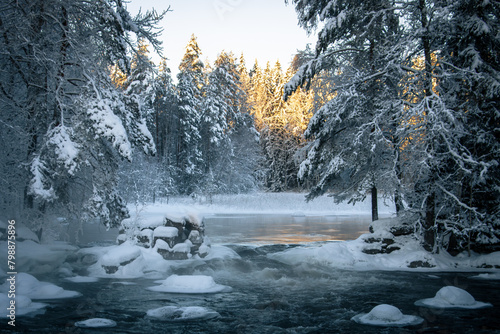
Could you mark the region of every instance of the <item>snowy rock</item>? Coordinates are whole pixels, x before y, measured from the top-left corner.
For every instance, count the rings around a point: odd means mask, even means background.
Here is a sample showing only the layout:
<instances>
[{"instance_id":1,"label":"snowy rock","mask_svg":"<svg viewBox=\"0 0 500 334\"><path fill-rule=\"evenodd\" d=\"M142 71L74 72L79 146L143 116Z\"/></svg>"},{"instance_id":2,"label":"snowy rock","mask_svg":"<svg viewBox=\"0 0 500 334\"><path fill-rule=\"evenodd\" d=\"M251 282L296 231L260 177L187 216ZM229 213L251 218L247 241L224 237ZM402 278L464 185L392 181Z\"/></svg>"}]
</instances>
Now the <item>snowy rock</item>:
<instances>
[{"instance_id":1,"label":"snowy rock","mask_svg":"<svg viewBox=\"0 0 500 334\"><path fill-rule=\"evenodd\" d=\"M179 231L176 227L166 226L161 226L156 228L155 229L153 235L153 242L154 244L160 239L168 243L171 248L175 245L179 235Z\"/></svg>"},{"instance_id":2,"label":"snowy rock","mask_svg":"<svg viewBox=\"0 0 500 334\"><path fill-rule=\"evenodd\" d=\"M215 293L224 292L229 292L233 289L227 286L216 284L211 276L199 275L173 275L162 281L158 281L161 285L148 288L148 290L160 292L174 293L193 294Z\"/></svg>"},{"instance_id":3,"label":"snowy rock","mask_svg":"<svg viewBox=\"0 0 500 334\"><path fill-rule=\"evenodd\" d=\"M141 230L137 236L137 239L138 245L142 246L146 248L150 248L152 246L154 238L154 231L150 229L143 229L145 230Z\"/></svg>"},{"instance_id":4,"label":"snowy rock","mask_svg":"<svg viewBox=\"0 0 500 334\"><path fill-rule=\"evenodd\" d=\"M32 313L38 314L41 309L43 314L45 312L44 308L48 305L43 303L34 302L29 298L25 296L17 294L15 298L16 307L15 314L16 316L20 316ZM9 298L7 293L0 293L0 309L3 311L0 313L0 317L7 317L7 312L3 312L10 307L11 298Z\"/></svg>"},{"instance_id":5,"label":"snowy rock","mask_svg":"<svg viewBox=\"0 0 500 334\"><path fill-rule=\"evenodd\" d=\"M124 266L132 262L140 256L141 256L141 252L139 247L131 244L127 242L121 245L115 247L106 253L101 259L101 264L107 274L112 274L116 272L120 266Z\"/></svg>"},{"instance_id":6,"label":"snowy rock","mask_svg":"<svg viewBox=\"0 0 500 334\"><path fill-rule=\"evenodd\" d=\"M119 234L117 238L117 244L120 245L127 241L128 237L124 234Z\"/></svg>"},{"instance_id":7,"label":"snowy rock","mask_svg":"<svg viewBox=\"0 0 500 334\"><path fill-rule=\"evenodd\" d=\"M397 308L391 305L386 304L382 304L373 308L369 313L365 314L361 314L354 316L351 320L361 324L377 326L387 326L400 327L418 325L424 321L421 317L409 315L405 315Z\"/></svg>"},{"instance_id":8,"label":"snowy rock","mask_svg":"<svg viewBox=\"0 0 500 334\"><path fill-rule=\"evenodd\" d=\"M420 306L434 308L443 308L466 309L473 309L489 307L493 305L488 303L478 302L474 299L474 297L464 290L453 286L448 286L440 289L436 294L434 298L421 299L415 302L415 306Z\"/></svg>"},{"instance_id":9,"label":"snowy rock","mask_svg":"<svg viewBox=\"0 0 500 334\"><path fill-rule=\"evenodd\" d=\"M186 307L167 306L147 311L147 316L153 318L160 320L167 321L173 321L196 320L205 320L213 318L220 316L219 313L207 308L194 306Z\"/></svg>"},{"instance_id":10,"label":"snowy rock","mask_svg":"<svg viewBox=\"0 0 500 334\"><path fill-rule=\"evenodd\" d=\"M93 318L87 320L75 322L75 326L77 327L84 328L105 328L114 327L117 325L115 321L109 319L101 318Z\"/></svg>"},{"instance_id":11,"label":"snowy rock","mask_svg":"<svg viewBox=\"0 0 500 334\"><path fill-rule=\"evenodd\" d=\"M31 275L26 273L18 273L16 276L16 294L25 296L31 299L57 299L72 298L80 296L81 294L75 291L64 290L64 289L51 283L39 281L38 279ZM0 292L8 293L10 285L8 280L7 282L0 286Z\"/></svg>"},{"instance_id":12,"label":"snowy rock","mask_svg":"<svg viewBox=\"0 0 500 334\"><path fill-rule=\"evenodd\" d=\"M204 225L198 216L194 215L176 216L167 215L160 219L157 216L148 218L146 222L142 221L127 219L122 222L122 227L123 233L119 235L117 240L118 244L123 244L127 240L139 246L146 248L154 248L165 260L175 260L188 259L196 255L203 257L207 256L210 250L210 245L204 242ZM116 265L112 268L107 268L111 272L116 272L118 269Z\"/></svg>"}]
</instances>

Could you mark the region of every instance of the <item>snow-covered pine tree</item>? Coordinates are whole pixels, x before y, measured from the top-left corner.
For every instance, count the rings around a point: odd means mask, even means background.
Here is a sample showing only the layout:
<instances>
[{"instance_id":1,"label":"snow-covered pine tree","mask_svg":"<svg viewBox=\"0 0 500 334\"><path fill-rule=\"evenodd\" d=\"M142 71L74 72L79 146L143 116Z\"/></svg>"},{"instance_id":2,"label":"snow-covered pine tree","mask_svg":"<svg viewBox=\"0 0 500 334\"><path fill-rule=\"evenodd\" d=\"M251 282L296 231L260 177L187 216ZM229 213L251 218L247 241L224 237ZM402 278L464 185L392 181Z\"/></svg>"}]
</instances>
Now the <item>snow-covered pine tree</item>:
<instances>
[{"instance_id":1,"label":"snow-covered pine tree","mask_svg":"<svg viewBox=\"0 0 500 334\"><path fill-rule=\"evenodd\" d=\"M398 98L400 76L399 61L402 50L398 49L398 19L392 1L374 0L361 2L352 0L336 1L294 0L300 25L309 30L321 26L316 47L316 56L301 66L297 73L285 87L285 98L301 86L309 86L316 75L326 70L335 80L331 91L337 95L315 113L304 136L313 140L306 159L302 164L299 174L300 179L308 177L316 180L307 198L311 199L332 190L337 201L348 200L352 202L365 198L369 191L372 196L372 220L378 219L376 197L380 189L386 196L395 194L399 186L397 169L399 149L399 141L395 134L397 118L402 109L402 105Z\"/></svg>"},{"instance_id":2,"label":"snow-covered pine tree","mask_svg":"<svg viewBox=\"0 0 500 334\"><path fill-rule=\"evenodd\" d=\"M180 71L177 76L178 101L179 135L176 160L177 167L179 174L178 184L180 192L186 194L190 194L195 191L203 172L203 160L201 146L200 124L202 115L204 90L205 80L203 70L203 63L200 58L201 50L193 34L190 40L186 47L186 52L179 67Z\"/></svg>"},{"instance_id":3,"label":"snow-covered pine tree","mask_svg":"<svg viewBox=\"0 0 500 334\"><path fill-rule=\"evenodd\" d=\"M498 147L499 135L494 124L498 124L499 70L498 45L498 4L480 1L460 1L448 2L419 0L411 3L412 15L415 25L408 36L416 38L414 54L425 60L422 69L410 71L412 78L409 91L420 90L424 93L414 98L408 109L408 116L413 118L414 128L405 135L414 139L407 151L418 153L412 155L413 164L405 166L404 172L414 175L414 192L410 202L413 208L421 213L421 230L424 244L429 250L438 251L443 248L455 253L465 247L477 250L499 248L498 227Z\"/></svg>"},{"instance_id":4,"label":"snow-covered pine tree","mask_svg":"<svg viewBox=\"0 0 500 334\"><path fill-rule=\"evenodd\" d=\"M146 128L136 126L142 122L123 103L121 94L111 82L108 73L110 66L117 63L125 73L130 69L127 51L132 45L129 33L148 39L157 48L159 44L156 25L163 16L151 11L132 19L121 0L109 0L93 2L74 0L62 2L54 0L4 2L0 13L1 47L4 51L0 57L2 68L8 75L1 75L0 83L2 132L13 136L2 143L2 152L8 152L7 165L2 164L2 179L13 186L2 187L2 198L13 198L17 204L24 201L24 209L7 202L3 209L24 210L24 219L30 211L35 217L32 221L42 222L43 215L56 214L70 218L83 216L98 217L108 226L117 225L127 214L125 205L116 191L116 170L119 159L130 159L132 144L142 145L149 151L155 150L150 135Z\"/></svg>"}]
</instances>

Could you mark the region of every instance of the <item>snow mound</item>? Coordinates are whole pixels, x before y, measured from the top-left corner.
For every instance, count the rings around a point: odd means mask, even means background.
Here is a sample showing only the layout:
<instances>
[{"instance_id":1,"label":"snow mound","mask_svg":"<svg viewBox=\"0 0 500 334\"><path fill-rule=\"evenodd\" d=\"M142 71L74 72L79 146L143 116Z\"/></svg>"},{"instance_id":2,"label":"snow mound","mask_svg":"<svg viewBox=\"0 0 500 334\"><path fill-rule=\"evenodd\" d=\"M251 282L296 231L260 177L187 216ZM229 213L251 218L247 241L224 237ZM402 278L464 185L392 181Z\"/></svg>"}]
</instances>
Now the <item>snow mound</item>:
<instances>
[{"instance_id":1,"label":"snow mound","mask_svg":"<svg viewBox=\"0 0 500 334\"><path fill-rule=\"evenodd\" d=\"M174 227L165 226L161 226L154 229L154 237L157 238L163 238L161 237L168 238L174 238L178 236L178 229Z\"/></svg>"},{"instance_id":2,"label":"snow mound","mask_svg":"<svg viewBox=\"0 0 500 334\"><path fill-rule=\"evenodd\" d=\"M99 328L110 327L114 327L116 326L116 322L112 320L103 318L92 318L90 319L76 322L75 325L76 327L87 328Z\"/></svg>"},{"instance_id":3,"label":"snow mound","mask_svg":"<svg viewBox=\"0 0 500 334\"><path fill-rule=\"evenodd\" d=\"M123 244L115 247L108 251L101 259L101 264L104 266L116 266L123 265L129 263L134 260L141 255L141 251L139 247L134 245L130 245L128 242Z\"/></svg>"},{"instance_id":4,"label":"snow mound","mask_svg":"<svg viewBox=\"0 0 500 334\"><path fill-rule=\"evenodd\" d=\"M28 297L21 295L17 294L15 298L15 308L16 306L15 315L20 316L35 312L44 309L47 305L42 303L34 302ZM8 308L10 307L10 302L11 300L6 293L0 293L0 309L3 311L0 313L0 317L6 317L8 312ZM45 310L42 311L45 312Z\"/></svg>"},{"instance_id":5,"label":"snow mound","mask_svg":"<svg viewBox=\"0 0 500 334\"><path fill-rule=\"evenodd\" d=\"M65 290L62 288L51 283L45 282L40 281L33 276L29 274L25 273L18 273L16 276L16 293L26 296L31 299L57 299L72 298L81 296L80 292ZM0 288L0 292L5 292L9 291L9 283L7 280Z\"/></svg>"},{"instance_id":6,"label":"snow mound","mask_svg":"<svg viewBox=\"0 0 500 334\"><path fill-rule=\"evenodd\" d=\"M157 281L157 283L162 283L161 285L148 288L148 290L161 292L174 293L196 294L209 293L229 292L233 289L227 286L216 284L211 276L199 275L173 275L162 281Z\"/></svg>"},{"instance_id":7,"label":"snow mound","mask_svg":"<svg viewBox=\"0 0 500 334\"><path fill-rule=\"evenodd\" d=\"M415 302L415 306L420 306L434 308L443 308L466 309L475 309L489 307L493 305L489 303L477 302L474 297L464 290L453 286L447 286L440 289L436 294L434 298L421 299Z\"/></svg>"},{"instance_id":8,"label":"snow mound","mask_svg":"<svg viewBox=\"0 0 500 334\"><path fill-rule=\"evenodd\" d=\"M397 308L391 305L386 304L382 304L373 308L369 313L365 314L359 314L350 319L361 324L377 326L381 326L388 327L386 326L397 327L412 326L420 324L425 320L420 317L411 315L405 315Z\"/></svg>"},{"instance_id":9,"label":"snow mound","mask_svg":"<svg viewBox=\"0 0 500 334\"><path fill-rule=\"evenodd\" d=\"M160 320L167 321L174 321L197 320L205 320L214 318L220 316L217 312L207 308L194 306L186 307L166 306L155 309L147 310L147 316L153 318Z\"/></svg>"}]
</instances>

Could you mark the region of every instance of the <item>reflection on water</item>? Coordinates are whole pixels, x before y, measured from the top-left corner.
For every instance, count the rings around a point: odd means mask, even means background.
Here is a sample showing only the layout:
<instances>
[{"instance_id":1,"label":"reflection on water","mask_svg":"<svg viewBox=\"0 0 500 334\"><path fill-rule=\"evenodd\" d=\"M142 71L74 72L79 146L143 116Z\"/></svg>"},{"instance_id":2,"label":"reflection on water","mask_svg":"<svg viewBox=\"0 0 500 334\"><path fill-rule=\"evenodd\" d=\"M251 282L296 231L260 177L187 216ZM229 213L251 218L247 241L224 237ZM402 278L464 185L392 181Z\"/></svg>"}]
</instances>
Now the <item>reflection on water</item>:
<instances>
[{"instance_id":1,"label":"reflection on water","mask_svg":"<svg viewBox=\"0 0 500 334\"><path fill-rule=\"evenodd\" d=\"M304 216L282 215L215 215L205 217L206 234L215 243L246 243L269 244L293 244L311 242L337 240L354 240L362 234L367 233L372 218L368 216Z\"/></svg>"}]
</instances>

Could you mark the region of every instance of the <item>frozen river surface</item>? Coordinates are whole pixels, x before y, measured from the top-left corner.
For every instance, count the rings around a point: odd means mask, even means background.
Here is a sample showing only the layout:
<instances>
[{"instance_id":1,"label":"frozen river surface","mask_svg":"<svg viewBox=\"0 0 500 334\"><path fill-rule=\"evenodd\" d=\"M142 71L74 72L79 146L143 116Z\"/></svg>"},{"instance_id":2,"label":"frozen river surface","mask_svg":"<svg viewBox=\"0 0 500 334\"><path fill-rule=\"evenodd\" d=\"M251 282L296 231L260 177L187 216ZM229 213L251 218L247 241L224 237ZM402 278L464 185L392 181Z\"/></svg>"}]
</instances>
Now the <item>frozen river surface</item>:
<instances>
[{"instance_id":1,"label":"frozen river surface","mask_svg":"<svg viewBox=\"0 0 500 334\"><path fill-rule=\"evenodd\" d=\"M269 255L308 242L325 243L329 240L350 240L367 231L369 222L366 218L326 217L303 217L295 216L283 218L267 216L233 216L207 217L206 227L213 244L223 244L237 253L239 257L185 262L173 267L169 275L205 275L213 277L216 283L231 287L233 291L210 294L178 294L152 291L147 289L157 284L154 279L141 278L124 280L102 278L97 282L75 283L62 280L55 274L39 278L56 284L66 289L78 291L83 295L73 299L50 301L45 314L19 318L16 323L16 331L25 333L282 333L500 333L500 306L500 281L471 279L472 273L441 273L338 270L315 264L287 265L272 259ZM434 310L413 305L416 300L433 297L440 288L447 285L453 285L467 290L477 300L492 303L494 307L478 310ZM418 315L424 319L423 323L414 327L398 328L373 327L359 324L351 320L356 314L369 312L374 306L385 303L396 306L405 314ZM147 311L165 306L186 307L203 307L217 315L195 320L159 320L147 316ZM116 327L96 329L75 328L75 323L90 318L106 318L116 322ZM0 327L1 333L13 331L4 321Z\"/></svg>"}]
</instances>

